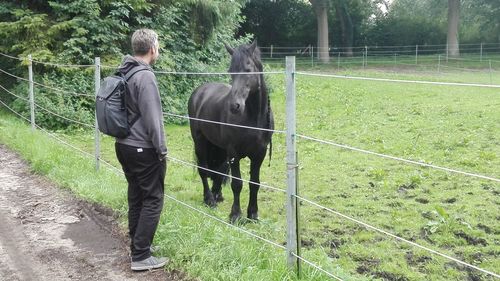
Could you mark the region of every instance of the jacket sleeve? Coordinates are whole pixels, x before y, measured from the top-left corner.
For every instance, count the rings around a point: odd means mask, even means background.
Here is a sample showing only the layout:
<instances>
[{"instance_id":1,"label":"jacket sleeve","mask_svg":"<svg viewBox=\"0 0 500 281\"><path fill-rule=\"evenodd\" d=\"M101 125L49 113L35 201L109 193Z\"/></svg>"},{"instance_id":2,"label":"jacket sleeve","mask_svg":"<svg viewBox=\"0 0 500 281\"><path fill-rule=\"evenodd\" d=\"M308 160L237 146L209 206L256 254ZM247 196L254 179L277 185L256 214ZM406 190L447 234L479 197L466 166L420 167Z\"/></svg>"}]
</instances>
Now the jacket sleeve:
<instances>
[{"instance_id":1,"label":"jacket sleeve","mask_svg":"<svg viewBox=\"0 0 500 281\"><path fill-rule=\"evenodd\" d=\"M150 139L157 153L161 159L167 154L167 150L165 142L164 125L164 121L159 91L155 75L150 71L144 71L141 76L141 80L139 84L138 103L139 110L144 123L146 132Z\"/></svg>"}]
</instances>

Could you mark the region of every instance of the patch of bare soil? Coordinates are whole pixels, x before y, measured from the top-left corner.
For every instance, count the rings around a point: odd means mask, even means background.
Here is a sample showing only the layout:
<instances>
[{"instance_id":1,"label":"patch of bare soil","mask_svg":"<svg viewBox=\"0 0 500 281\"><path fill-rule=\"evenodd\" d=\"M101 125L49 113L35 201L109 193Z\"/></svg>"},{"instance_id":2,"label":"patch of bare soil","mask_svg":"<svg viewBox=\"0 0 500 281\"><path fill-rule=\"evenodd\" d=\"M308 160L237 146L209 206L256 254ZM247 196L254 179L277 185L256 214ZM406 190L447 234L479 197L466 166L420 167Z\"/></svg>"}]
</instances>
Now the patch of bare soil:
<instances>
[{"instance_id":1,"label":"patch of bare soil","mask_svg":"<svg viewBox=\"0 0 500 281\"><path fill-rule=\"evenodd\" d=\"M116 222L116 218L111 211L97 205L88 203L75 198L70 192L60 189L42 177L33 175L26 164L19 157L4 146L0 144L0 280L117 280L186 280L181 273L160 270L137 273L131 271L130 267L127 238Z\"/></svg>"}]
</instances>

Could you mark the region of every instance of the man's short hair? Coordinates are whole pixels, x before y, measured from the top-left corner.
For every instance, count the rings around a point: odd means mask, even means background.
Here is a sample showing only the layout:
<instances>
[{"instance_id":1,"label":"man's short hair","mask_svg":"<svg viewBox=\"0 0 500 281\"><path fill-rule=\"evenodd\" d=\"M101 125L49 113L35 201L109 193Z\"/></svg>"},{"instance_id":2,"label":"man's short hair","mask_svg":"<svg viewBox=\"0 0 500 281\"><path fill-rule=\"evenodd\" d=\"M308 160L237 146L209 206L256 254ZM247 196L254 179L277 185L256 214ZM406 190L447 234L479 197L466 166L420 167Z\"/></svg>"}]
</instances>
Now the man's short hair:
<instances>
[{"instance_id":1,"label":"man's short hair","mask_svg":"<svg viewBox=\"0 0 500 281\"><path fill-rule=\"evenodd\" d=\"M139 29L134 32L131 39L132 47L134 55L146 55L150 50L152 48L156 47L156 44L158 44L158 36L156 32L152 30L148 29Z\"/></svg>"}]
</instances>

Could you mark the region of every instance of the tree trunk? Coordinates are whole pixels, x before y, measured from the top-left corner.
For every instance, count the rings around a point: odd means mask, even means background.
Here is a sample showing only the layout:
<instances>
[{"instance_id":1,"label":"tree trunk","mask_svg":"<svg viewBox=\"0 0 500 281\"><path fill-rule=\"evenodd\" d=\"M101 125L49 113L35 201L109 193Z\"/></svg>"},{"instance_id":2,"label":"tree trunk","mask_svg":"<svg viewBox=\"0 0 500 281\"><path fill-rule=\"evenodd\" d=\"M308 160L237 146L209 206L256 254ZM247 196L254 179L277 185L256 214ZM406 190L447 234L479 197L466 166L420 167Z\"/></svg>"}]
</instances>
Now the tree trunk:
<instances>
[{"instance_id":1,"label":"tree trunk","mask_svg":"<svg viewBox=\"0 0 500 281\"><path fill-rule=\"evenodd\" d=\"M448 55L452 57L457 57L460 55L459 48L458 32L459 28L460 0L448 0L448 30L447 39Z\"/></svg>"},{"instance_id":2,"label":"tree trunk","mask_svg":"<svg viewBox=\"0 0 500 281\"><path fill-rule=\"evenodd\" d=\"M312 4L317 17L318 29L318 56L321 62L328 63L330 59L329 52L328 15L328 5L327 0L310 0L311 4Z\"/></svg>"},{"instance_id":3,"label":"tree trunk","mask_svg":"<svg viewBox=\"0 0 500 281\"><path fill-rule=\"evenodd\" d=\"M340 23L342 37L343 55L351 57L353 54L352 46L353 44L353 27L352 20L347 7L345 0L338 0L336 3L336 13Z\"/></svg>"}]
</instances>

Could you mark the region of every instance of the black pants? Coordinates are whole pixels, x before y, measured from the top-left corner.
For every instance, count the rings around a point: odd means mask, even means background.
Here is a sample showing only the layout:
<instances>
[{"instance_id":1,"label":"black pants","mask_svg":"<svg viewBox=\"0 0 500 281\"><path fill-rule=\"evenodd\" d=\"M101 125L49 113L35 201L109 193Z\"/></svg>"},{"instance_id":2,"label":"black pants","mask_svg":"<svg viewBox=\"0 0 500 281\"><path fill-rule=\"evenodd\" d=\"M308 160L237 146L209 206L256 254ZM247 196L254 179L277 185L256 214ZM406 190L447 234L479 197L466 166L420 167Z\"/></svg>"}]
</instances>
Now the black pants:
<instances>
[{"instance_id":1,"label":"black pants","mask_svg":"<svg viewBox=\"0 0 500 281\"><path fill-rule=\"evenodd\" d=\"M160 161L154 149L150 148L140 148L116 143L115 148L117 157L122 166L124 172L128 183L128 201L129 209L128 213L129 229L129 233L131 241L131 251L132 261L138 261L151 257L150 249L158 224L163 206L164 192L164 182L166 170L166 161Z\"/></svg>"}]
</instances>

